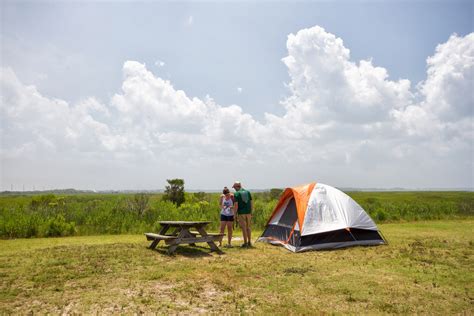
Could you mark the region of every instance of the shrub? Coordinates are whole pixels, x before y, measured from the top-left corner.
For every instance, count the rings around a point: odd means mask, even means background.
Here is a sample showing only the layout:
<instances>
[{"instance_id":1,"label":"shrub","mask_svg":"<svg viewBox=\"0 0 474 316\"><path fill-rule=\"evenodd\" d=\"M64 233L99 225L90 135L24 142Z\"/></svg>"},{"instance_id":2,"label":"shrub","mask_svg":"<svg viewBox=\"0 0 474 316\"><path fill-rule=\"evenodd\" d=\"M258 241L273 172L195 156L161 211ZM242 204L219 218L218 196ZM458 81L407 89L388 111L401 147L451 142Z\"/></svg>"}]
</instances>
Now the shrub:
<instances>
[{"instance_id":1,"label":"shrub","mask_svg":"<svg viewBox=\"0 0 474 316\"><path fill-rule=\"evenodd\" d=\"M147 209L150 197L146 194L142 193L138 193L133 196L134 197L127 200L129 209L133 212L137 214L138 216L142 216Z\"/></svg>"},{"instance_id":2,"label":"shrub","mask_svg":"<svg viewBox=\"0 0 474 316\"><path fill-rule=\"evenodd\" d=\"M385 221L388 217L388 215L384 210L380 209L378 210L377 211L375 216L376 220L377 221Z\"/></svg>"},{"instance_id":3,"label":"shrub","mask_svg":"<svg viewBox=\"0 0 474 316\"><path fill-rule=\"evenodd\" d=\"M43 229L44 231L43 236L48 237L69 236L75 234L75 224L66 222L64 217L62 214L58 214L57 216L46 221Z\"/></svg>"}]
</instances>

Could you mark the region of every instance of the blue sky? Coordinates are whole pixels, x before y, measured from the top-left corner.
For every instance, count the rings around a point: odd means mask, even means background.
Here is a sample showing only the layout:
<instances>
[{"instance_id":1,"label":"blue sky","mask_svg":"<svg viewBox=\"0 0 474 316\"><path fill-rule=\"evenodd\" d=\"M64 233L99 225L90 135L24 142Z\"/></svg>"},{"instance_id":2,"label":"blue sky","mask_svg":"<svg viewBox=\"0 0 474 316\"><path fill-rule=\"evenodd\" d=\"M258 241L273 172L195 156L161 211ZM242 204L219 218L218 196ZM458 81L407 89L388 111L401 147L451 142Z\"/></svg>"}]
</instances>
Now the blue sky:
<instances>
[{"instance_id":1,"label":"blue sky","mask_svg":"<svg viewBox=\"0 0 474 316\"><path fill-rule=\"evenodd\" d=\"M287 93L283 84L289 81L287 70L281 61L286 54L287 35L303 28L319 25L344 40L344 45L351 50L351 56L354 61L371 58L374 64L382 66L388 70L391 79L407 78L415 84L426 77L425 59L432 53L435 46L447 40L453 32L463 36L473 31L472 3L468 1L390 1L289 2L195 3L160 3L94 2L67 4L60 2L40 2L3 3L3 22L2 38L6 39L4 50L10 51L9 43L31 49L22 56L5 53L3 64L14 66L19 77L27 83L36 84L45 94L73 101L92 95L101 97L104 101L119 89L121 84L121 66L125 60L136 60L144 63L157 75L171 80L176 88L185 90L190 96L203 97L208 94L224 105L236 103L252 114L259 116L265 111L274 112L283 111L277 103ZM68 65L58 65L54 57L63 58L71 55L75 57ZM46 82L37 82L34 72L48 75ZM166 65L159 69L153 65L157 60L164 61ZM46 56L36 57L36 49L40 50ZM237 87L241 87L243 93L238 93Z\"/></svg>"},{"instance_id":2,"label":"blue sky","mask_svg":"<svg viewBox=\"0 0 474 316\"><path fill-rule=\"evenodd\" d=\"M359 60L371 60L372 66L385 68L389 76L387 81L410 80L413 97L405 106L423 99L415 85L427 79L427 58L434 55L437 45L446 43L455 32L461 39L473 32L473 4L468 1L344 1L328 2L208 2L84 2L18 2L2 1L1 48L1 67L10 69L23 86L34 85L41 95L51 100L58 99L65 101L70 108L91 97L110 110L113 96L121 93L121 86L127 78L124 74L124 62L137 61L157 78L167 79L176 90L183 90L189 98L205 100L208 95L221 107L225 108L235 104L256 121L265 125L265 112L282 117L289 112L283 104L296 93L291 88L290 68L281 61L289 54L287 46L288 35L317 26L343 41L343 46L351 51L349 60L359 66ZM13 141L14 137L3 130L2 187L9 187L11 182L63 187L113 187L117 181L95 183L94 177L73 176L68 180L58 176L51 181L40 175L20 176L5 171L6 167L22 169L22 163L14 164L6 153L22 145ZM323 178L335 185L354 186L405 186L441 187L438 179L396 181L397 168L404 169L410 162L404 161L390 167L389 181L383 181L384 171L379 171L375 177L358 185L356 178L346 181L343 175L333 176L337 165L327 165ZM248 178L253 187L270 187L303 182L310 179L303 170L264 182L257 176L263 167L244 157L242 167L252 174L234 172L231 177ZM463 165L450 173L456 174L446 186L471 186L473 182L469 162L469 148L464 148ZM205 181L189 167L189 172L175 175L188 178L195 188L218 188L223 180L217 175L213 180ZM147 169L138 168L118 183L117 188L137 187L139 181L131 178L135 172L147 174ZM66 160L84 163L84 156L64 156L56 149L57 158L67 167ZM112 118L106 118L101 121L117 134L119 124L112 112ZM449 157L443 156L432 162L433 168L440 168ZM283 159L276 164L290 166L301 163ZM164 172L154 171L160 179L174 175ZM311 64L316 55L304 57L303 62ZM153 179L148 179L143 187L153 187ZM4 101L4 106L14 107L13 101ZM350 168L361 168L359 164L350 162ZM226 145L225 139L220 139L216 146ZM240 157L245 150L239 149L236 156ZM25 139L25 143L37 143L32 139ZM150 141L148 149L156 145L155 141ZM472 102L472 93L464 96ZM252 144L251 149L259 148L259 144ZM356 154L348 150L346 157ZM226 165L226 157L219 162ZM472 117L472 111L464 118Z\"/></svg>"}]
</instances>

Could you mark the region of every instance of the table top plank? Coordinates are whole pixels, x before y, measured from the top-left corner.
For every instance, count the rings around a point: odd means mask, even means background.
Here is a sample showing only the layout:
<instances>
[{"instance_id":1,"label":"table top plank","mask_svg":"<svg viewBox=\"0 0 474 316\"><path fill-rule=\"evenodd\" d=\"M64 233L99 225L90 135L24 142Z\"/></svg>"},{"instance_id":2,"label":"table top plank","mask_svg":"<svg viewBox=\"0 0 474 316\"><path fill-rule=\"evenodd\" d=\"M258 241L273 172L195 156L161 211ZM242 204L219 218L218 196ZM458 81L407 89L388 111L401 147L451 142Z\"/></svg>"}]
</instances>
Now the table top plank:
<instances>
[{"instance_id":1,"label":"table top plank","mask_svg":"<svg viewBox=\"0 0 474 316\"><path fill-rule=\"evenodd\" d=\"M170 239L174 239L178 238L176 236L164 235L152 233L145 233L145 236L150 239L159 239L163 240Z\"/></svg>"},{"instance_id":2,"label":"table top plank","mask_svg":"<svg viewBox=\"0 0 474 316\"><path fill-rule=\"evenodd\" d=\"M178 226L194 226L198 225L199 226L203 225L207 225L211 223L210 221L159 221L157 222L161 225Z\"/></svg>"}]
</instances>

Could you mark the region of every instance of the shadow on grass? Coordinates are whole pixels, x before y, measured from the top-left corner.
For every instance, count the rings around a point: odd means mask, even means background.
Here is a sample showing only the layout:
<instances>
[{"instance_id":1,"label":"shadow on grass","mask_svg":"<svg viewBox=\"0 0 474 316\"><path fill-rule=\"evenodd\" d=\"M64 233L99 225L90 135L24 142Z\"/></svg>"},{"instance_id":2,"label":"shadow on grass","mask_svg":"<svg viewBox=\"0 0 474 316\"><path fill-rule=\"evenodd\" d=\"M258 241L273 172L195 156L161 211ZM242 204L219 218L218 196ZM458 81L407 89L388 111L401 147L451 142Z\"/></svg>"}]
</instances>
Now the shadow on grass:
<instances>
[{"instance_id":1,"label":"shadow on grass","mask_svg":"<svg viewBox=\"0 0 474 316\"><path fill-rule=\"evenodd\" d=\"M172 257L175 256L183 256L191 258L195 258L210 257L214 254L222 255L226 253L222 252L211 252L211 249L209 247L201 246L195 245L197 246L187 246L183 245L177 247L173 254L168 254L168 247L158 247L153 250L154 251L166 256Z\"/></svg>"},{"instance_id":2,"label":"shadow on grass","mask_svg":"<svg viewBox=\"0 0 474 316\"><path fill-rule=\"evenodd\" d=\"M387 241L387 243L383 244L373 245L356 245L346 246L335 248L310 249L302 251L297 252L293 252L278 244L275 244L265 243L266 245L265 246L278 248L282 250L282 252L295 253L293 254L299 255L303 255L309 253L315 252L320 253L333 253L331 252L338 253L336 252L343 253L344 251L348 251L352 249L367 249L379 247L384 247L380 249L383 249L390 246Z\"/></svg>"}]
</instances>

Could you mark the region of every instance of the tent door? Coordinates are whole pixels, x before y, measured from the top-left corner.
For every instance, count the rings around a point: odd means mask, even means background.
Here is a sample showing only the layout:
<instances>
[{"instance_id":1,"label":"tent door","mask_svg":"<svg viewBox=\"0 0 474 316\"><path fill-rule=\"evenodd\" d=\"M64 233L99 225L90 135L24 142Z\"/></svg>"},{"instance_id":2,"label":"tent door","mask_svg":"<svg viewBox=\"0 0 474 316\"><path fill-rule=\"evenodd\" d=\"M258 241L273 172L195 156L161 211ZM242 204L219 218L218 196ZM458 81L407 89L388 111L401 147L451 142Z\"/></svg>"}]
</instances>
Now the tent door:
<instances>
[{"instance_id":1,"label":"tent door","mask_svg":"<svg viewBox=\"0 0 474 316\"><path fill-rule=\"evenodd\" d=\"M292 229L293 229L295 223L297 219L297 215L295 199L291 198L284 212L278 222L277 225L286 227Z\"/></svg>"},{"instance_id":2,"label":"tent door","mask_svg":"<svg viewBox=\"0 0 474 316\"><path fill-rule=\"evenodd\" d=\"M286 207L278 221L268 225L263 234L262 235L263 237L267 237L271 239L277 240L283 243L288 243L294 246L294 233L295 229L297 220L297 215L295 199L292 197L289 201ZM297 232L298 237L300 232Z\"/></svg>"}]
</instances>

